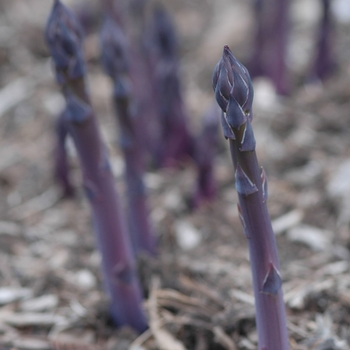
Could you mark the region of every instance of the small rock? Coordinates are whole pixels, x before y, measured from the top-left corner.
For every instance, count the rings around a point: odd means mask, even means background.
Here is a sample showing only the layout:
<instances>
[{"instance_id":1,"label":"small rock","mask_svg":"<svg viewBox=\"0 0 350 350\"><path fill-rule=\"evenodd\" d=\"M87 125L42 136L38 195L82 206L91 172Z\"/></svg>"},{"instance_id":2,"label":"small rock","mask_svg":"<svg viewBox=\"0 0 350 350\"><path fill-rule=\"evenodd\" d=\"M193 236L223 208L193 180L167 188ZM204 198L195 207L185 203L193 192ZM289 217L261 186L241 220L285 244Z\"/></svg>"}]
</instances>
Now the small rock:
<instances>
[{"instance_id":1,"label":"small rock","mask_svg":"<svg viewBox=\"0 0 350 350\"><path fill-rule=\"evenodd\" d=\"M78 271L75 275L75 284L79 286L79 287L83 289L88 290L96 286L96 279L92 272L86 269L85 269Z\"/></svg>"},{"instance_id":2,"label":"small rock","mask_svg":"<svg viewBox=\"0 0 350 350\"><path fill-rule=\"evenodd\" d=\"M254 105L259 109L268 110L275 109L278 102L277 96L275 90L275 88L270 80L266 78L256 78L258 79L254 79Z\"/></svg>"},{"instance_id":3,"label":"small rock","mask_svg":"<svg viewBox=\"0 0 350 350\"><path fill-rule=\"evenodd\" d=\"M164 200L164 203L165 207L171 210L179 210L177 209L181 208L182 200L180 192L178 189L174 189L166 193Z\"/></svg>"},{"instance_id":4,"label":"small rock","mask_svg":"<svg viewBox=\"0 0 350 350\"><path fill-rule=\"evenodd\" d=\"M178 221L176 224L176 236L177 242L179 246L182 250L189 250L194 248L198 246L201 242L202 238L200 231L187 221L183 220L184 221Z\"/></svg>"}]
</instances>

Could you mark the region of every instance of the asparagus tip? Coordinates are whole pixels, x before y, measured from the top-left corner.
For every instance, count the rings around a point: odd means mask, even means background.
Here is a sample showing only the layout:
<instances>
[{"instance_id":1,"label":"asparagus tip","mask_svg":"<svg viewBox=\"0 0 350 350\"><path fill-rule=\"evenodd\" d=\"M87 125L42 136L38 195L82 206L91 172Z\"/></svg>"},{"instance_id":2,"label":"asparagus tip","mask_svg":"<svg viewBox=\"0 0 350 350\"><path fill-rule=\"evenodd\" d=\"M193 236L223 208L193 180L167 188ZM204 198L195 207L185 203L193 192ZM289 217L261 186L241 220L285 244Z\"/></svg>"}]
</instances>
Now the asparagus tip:
<instances>
[{"instance_id":1,"label":"asparagus tip","mask_svg":"<svg viewBox=\"0 0 350 350\"><path fill-rule=\"evenodd\" d=\"M82 51L82 42L83 36L81 28L73 13L64 5L58 0L56 0L54 4L45 29L45 37L53 59L55 63L57 70L66 70L69 78L76 79L83 77L85 72L85 68ZM63 78L62 74L58 74L58 80L61 84Z\"/></svg>"}]
</instances>

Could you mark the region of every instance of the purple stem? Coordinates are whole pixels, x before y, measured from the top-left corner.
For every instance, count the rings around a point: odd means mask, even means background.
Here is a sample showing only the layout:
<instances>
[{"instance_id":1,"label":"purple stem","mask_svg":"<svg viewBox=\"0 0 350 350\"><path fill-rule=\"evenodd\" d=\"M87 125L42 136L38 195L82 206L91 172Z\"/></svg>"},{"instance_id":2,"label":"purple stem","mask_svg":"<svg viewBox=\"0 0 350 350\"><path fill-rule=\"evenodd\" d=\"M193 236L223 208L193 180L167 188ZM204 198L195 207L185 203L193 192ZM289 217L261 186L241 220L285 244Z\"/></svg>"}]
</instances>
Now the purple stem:
<instances>
[{"instance_id":1,"label":"purple stem","mask_svg":"<svg viewBox=\"0 0 350 350\"><path fill-rule=\"evenodd\" d=\"M265 75L265 71L263 62L264 48L266 44L267 37L265 32L266 30L264 23L263 8L263 0L255 0L253 5L254 7L254 14L256 22L256 29L253 47L253 53L250 61L248 65L252 77L256 77Z\"/></svg>"},{"instance_id":2,"label":"purple stem","mask_svg":"<svg viewBox=\"0 0 350 350\"><path fill-rule=\"evenodd\" d=\"M220 113L219 109L216 103L207 112L204 117L202 130L196 141L193 158L197 166L198 175L197 182L197 188L192 203L193 207L199 206L203 201L212 201L216 193L216 183L214 177L214 165L215 157L218 146L218 132Z\"/></svg>"},{"instance_id":3,"label":"purple stem","mask_svg":"<svg viewBox=\"0 0 350 350\"><path fill-rule=\"evenodd\" d=\"M264 170L259 167L255 150L255 140L253 130L251 125L252 117L253 88L248 71L233 55L229 48L225 45L222 57L215 69L213 77L213 85L218 103L222 109L222 122L225 136L229 141L232 160L235 171L235 182L239 200L238 210L249 246L250 258L252 272L256 311L256 320L260 350L289 350L285 311L281 286L282 280L279 271L279 264L275 239L266 203L267 197L267 179Z\"/></svg>"},{"instance_id":4,"label":"purple stem","mask_svg":"<svg viewBox=\"0 0 350 350\"><path fill-rule=\"evenodd\" d=\"M133 26L130 29L132 44L130 50L131 59L130 78L133 84L133 103L136 116L137 115L139 127L144 131L139 137L150 156L152 165L157 165L157 153L161 138L159 116L158 98L156 88L156 63L152 54L152 33L146 13L149 0L131 0L129 6L131 15L130 22Z\"/></svg>"},{"instance_id":5,"label":"purple stem","mask_svg":"<svg viewBox=\"0 0 350 350\"><path fill-rule=\"evenodd\" d=\"M125 164L125 176L127 185L128 201L128 214L132 239L134 247L135 253L147 252L148 254L155 255L156 251L156 245L155 236L149 221L149 211L147 207L147 198L146 191L143 179L144 169L144 160L142 156L142 145L138 142L136 130L138 126L136 120L133 120L130 110L129 101L129 96L124 96L115 91L119 89L115 89L114 98L115 106L120 126L121 141L120 144L124 154Z\"/></svg>"},{"instance_id":6,"label":"purple stem","mask_svg":"<svg viewBox=\"0 0 350 350\"><path fill-rule=\"evenodd\" d=\"M131 103L130 82L128 78L129 67L128 63L127 44L126 39L120 27L119 28L113 19L107 18L102 30L101 37L102 62L106 72L114 82L114 93L113 93L115 108L120 128L120 144L124 154L125 164L125 175L128 192L128 214L131 234L136 255L142 251L154 255L156 248L155 236L150 224L146 192L143 180L144 168L144 157L145 159L143 139L140 137L144 132L143 125L139 123L141 116L132 112Z\"/></svg>"},{"instance_id":7,"label":"purple stem","mask_svg":"<svg viewBox=\"0 0 350 350\"><path fill-rule=\"evenodd\" d=\"M323 80L329 76L335 68L335 64L333 54L332 46L333 32L334 28L332 18L330 6L331 6L331 0L321 0L323 12L318 33L318 37L317 44L316 53L314 61L314 65L311 79L317 79Z\"/></svg>"},{"instance_id":8,"label":"purple stem","mask_svg":"<svg viewBox=\"0 0 350 350\"><path fill-rule=\"evenodd\" d=\"M65 119L70 134L76 146L82 170L84 187L91 206L92 214L98 246L102 257L102 268L105 279L105 285L111 301L111 306L110 310L116 326L129 325L142 333L147 327L146 319L142 306L142 294L135 268L135 264L126 228L126 224L117 193L106 150L99 131L96 118L90 103L90 99L84 79L85 63L83 58L81 30L74 16L60 1L56 0L46 28L46 39L56 67L57 79L62 88L66 99L68 112Z\"/></svg>"},{"instance_id":9,"label":"purple stem","mask_svg":"<svg viewBox=\"0 0 350 350\"><path fill-rule=\"evenodd\" d=\"M102 0L104 11L106 13L111 17L117 22L119 26L123 27L125 23L124 12L122 7L122 3L118 0Z\"/></svg>"},{"instance_id":10,"label":"purple stem","mask_svg":"<svg viewBox=\"0 0 350 350\"><path fill-rule=\"evenodd\" d=\"M193 150L193 141L188 129L187 120L188 118L185 112L185 108L181 94L181 88L178 73L177 43L174 26L170 17L163 7L158 6L155 11L154 16L153 40L155 61L157 62L156 80L159 105L159 110L161 139L158 148L158 153L159 165L166 166L170 166L175 165L185 157L192 154Z\"/></svg>"},{"instance_id":11,"label":"purple stem","mask_svg":"<svg viewBox=\"0 0 350 350\"><path fill-rule=\"evenodd\" d=\"M289 83L287 67L287 50L290 26L289 21L289 14L290 0L276 0L272 1L260 0L255 0L254 5L254 9L257 25L256 30L254 47L252 60L249 65L253 77L257 76L264 75L270 78L274 85L277 93L281 95L287 95L289 92Z\"/></svg>"}]
</instances>

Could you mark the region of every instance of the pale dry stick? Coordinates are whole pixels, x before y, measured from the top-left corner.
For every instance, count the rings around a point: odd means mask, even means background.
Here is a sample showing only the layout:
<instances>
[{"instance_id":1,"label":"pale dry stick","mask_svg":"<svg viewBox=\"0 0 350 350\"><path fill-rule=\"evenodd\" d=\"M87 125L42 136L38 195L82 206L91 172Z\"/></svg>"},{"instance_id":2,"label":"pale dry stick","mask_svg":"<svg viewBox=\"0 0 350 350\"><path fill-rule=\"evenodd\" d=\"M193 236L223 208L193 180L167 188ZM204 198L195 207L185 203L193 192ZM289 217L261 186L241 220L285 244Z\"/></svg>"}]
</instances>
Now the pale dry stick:
<instances>
[{"instance_id":1,"label":"pale dry stick","mask_svg":"<svg viewBox=\"0 0 350 350\"><path fill-rule=\"evenodd\" d=\"M136 350L140 349L145 342L152 337L152 333L150 329L148 329L143 333L141 334L130 344L129 349L132 350Z\"/></svg>"},{"instance_id":2,"label":"pale dry stick","mask_svg":"<svg viewBox=\"0 0 350 350\"><path fill-rule=\"evenodd\" d=\"M229 350L237 350L237 348L233 341L232 340L224 331L220 326L216 326L213 328L213 332L215 336L216 341L226 349Z\"/></svg>"},{"instance_id":3,"label":"pale dry stick","mask_svg":"<svg viewBox=\"0 0 350 350\"><path fill-rule=\"evenodd\" d=\"M158 298L157 296L160 284L159 278L153 278L151 291L148 303L150 322L150 328L157 343L157 344L161 350L186 350L183 344L178 340L173 337L173 335L163 328L163 323L159 315L158 306Z\"/></svg>"},{"instance_id":4,"label":"pale dry stick","mask_svg":"<svg viewBox=\"0 0 350 350\"><path fill-rule=\"evenodd\" d=\"M186 288L192 291L196 291L202 294L218 305L218 306L223 308L224 307L224 303L222 299L219 294L208 286L197 281L195 281L184 275L181 275L179 279L184 288Z\"/></svg>"}]
</instances>

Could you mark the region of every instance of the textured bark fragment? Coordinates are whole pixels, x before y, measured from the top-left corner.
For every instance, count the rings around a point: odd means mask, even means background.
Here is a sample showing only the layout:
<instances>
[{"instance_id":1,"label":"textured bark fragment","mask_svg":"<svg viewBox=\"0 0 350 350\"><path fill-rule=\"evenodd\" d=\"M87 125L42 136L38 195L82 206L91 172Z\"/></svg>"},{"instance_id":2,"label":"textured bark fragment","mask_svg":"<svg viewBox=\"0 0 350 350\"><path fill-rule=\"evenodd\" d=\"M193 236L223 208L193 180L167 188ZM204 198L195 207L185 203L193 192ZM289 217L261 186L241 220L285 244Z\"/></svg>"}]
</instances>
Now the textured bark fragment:
<instances>
[{"instance_id":1,"label":"textured bark fragment","mask_svg":"<svg viewBox=\"0 0 350 350\"><path fill-rule=\"evenodd\" d=\"M282 280L279 272L276 268L272 262L271 262L267 273L263 282L261 292L265 294L276 295L281 287L282 283Z\"/></svg>"},{"instance_id":2,"label":"textured bark fragment","mask_svg":"<svg viewBox=\"0 0 350 350\"><path fill-rule=\"evenodd\" d=\"M239 163L238 162L235 177L235 183L236 189L238 193L244 196L248 196L258 191L258 189L256 185L251 181L247 175L243 170Z\"/></svg>"}]
</instances>

